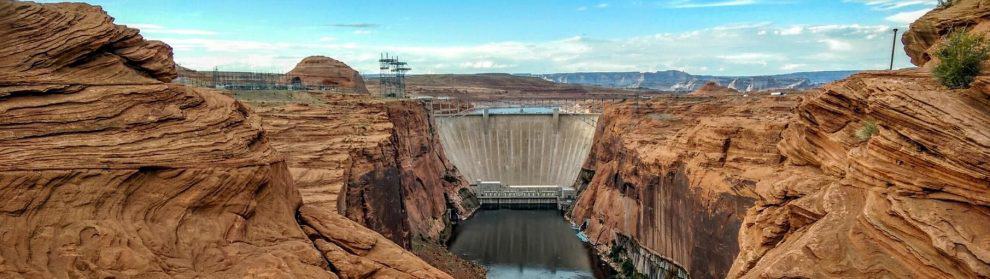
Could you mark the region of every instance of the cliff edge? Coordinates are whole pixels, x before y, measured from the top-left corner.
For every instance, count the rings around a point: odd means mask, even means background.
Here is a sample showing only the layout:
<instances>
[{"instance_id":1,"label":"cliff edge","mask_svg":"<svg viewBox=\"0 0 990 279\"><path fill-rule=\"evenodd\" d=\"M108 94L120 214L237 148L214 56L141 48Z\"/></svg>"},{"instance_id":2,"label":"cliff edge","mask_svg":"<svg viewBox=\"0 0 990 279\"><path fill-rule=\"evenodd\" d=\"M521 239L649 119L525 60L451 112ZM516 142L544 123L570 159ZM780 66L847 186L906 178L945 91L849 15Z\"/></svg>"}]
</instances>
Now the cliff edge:
<instances>
[{"instance_id":1,"label":"cliff edge","mask_svg":"<svg viewBox=\"0 0 990 279\"><path fill-rule=\"evenodd\" d=\"M305 206L283 158L273 149L259 119L249 108L218 92L166 83L177 75L170 48L161 42L143 40L136 29L118 25L100 8L84 4L41 4L0 0L0 86L0 195L0 247L0 277L27 278L122 277L249 277L344 278L377 276L395 278L451 278L387 239L329 210Z\"/></svg>"},{"instance_id":2,"label":"cliff edge","mask_svg":"<svg viewBox=\"0 0 990 279\"><path fill-rule=\"evenodd\" d=\"M798 108L777 148L788 158L783 164L790 169L812 169L802 179L821 181L805 188L782 180L771 181L761 192L759 204L750 210L740 237L742 254L737 258L731 275L741 277L872 277L971 278L990 276L990 227L985 225L990 219L990 91L987 75L979 76L971 89L951 90L941 85L928 73L932 60L931 54L950 29L970 26L970 32L986 32L990 2L963 0L945 8L938 8L918 20L905 36L906 49L915 64L925 68L860 74L830 85L806 98Z\"/></svg>"},{"instance_id":3,"label":"cliff edge","mask_svg":"<svg viewBox=\"0 0 990 279\"><path fill-rule=\"evenodd\" d=\"M965 27L973 33L986 32L990 5L987 1L962 0L924 15L905 36L906 49L919 69L861 73L810 92L778 97L735 97L658 99L638 104L621 103L608 108L596 134L595 145L579 184L585 186L571 214L599 251L621 266L625 260L635 271L651 275L684 272L695 278L990 278L990 272L990 180L990 77L980 74L970 89L950 90L938 83L929 72L934 52L950 29Z\"/></svg>"}]
</instances>

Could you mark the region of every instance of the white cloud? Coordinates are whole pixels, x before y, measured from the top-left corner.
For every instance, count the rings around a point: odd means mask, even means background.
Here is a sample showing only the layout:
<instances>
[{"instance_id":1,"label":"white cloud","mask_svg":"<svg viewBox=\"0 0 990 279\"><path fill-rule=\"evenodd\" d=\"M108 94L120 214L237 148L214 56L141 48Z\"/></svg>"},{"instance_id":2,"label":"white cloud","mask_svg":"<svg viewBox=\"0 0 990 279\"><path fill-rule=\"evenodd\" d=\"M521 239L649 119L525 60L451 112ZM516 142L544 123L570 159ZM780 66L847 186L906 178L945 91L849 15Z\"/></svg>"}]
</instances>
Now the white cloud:
<instances>
[{"instance_id":1,"label":"white cloud","mask_svg":"<svg viewBox=\"0 0 990 279\"><path fill-rule=\"evenodd\" d=\"M356 30L355 30L351 33L358 35L364 35L371 34L372 32L371 30L363 29L358 29Z\"/></svg>"},{"instance_id":2,"label":"white cloud","mask_svg":"<svg viewBox=\"0 0 990 279\"><path fill-rule=\"evenodd\" d=\"M602 9L609 7L609 4L607 3L601 3L594 6L597 8Z\"/></svg>"},{"instance_id":3,"label":"white cloud","mask_svg":"<svg viewBox=\"0 0 990 279\"><path fill-rule=\"evenodd\" d=\"M892 10L909 7L926 6L932 7L938 4L938 0L844 0L844 2L848 2L859 3L869 6L877 10Z\"/></svg>"},{"instance_id":4,"label":"white cloud","mask_svg":"<svg viewBox=\"0 0 990 279\"><path fill-rule=\"evenodd\" d=\"M202 35L207 36L216 35L217 32L207 30L195 29L188 29L166 28L165 26L154 24L146 24L138 23L136 24L124 24L127 26L133 28L139 29L142 34L162 34L185 35Z\"/></svg>"},{"instance_id":5,"label":"white cloud","mask_svg":"<svg viewBox=\"0 0 990 279\"><path fill-rule=\"evenodd\" d=\"M674 33L664 33L615 39L600 39L584 37L574 37L538 42L521 42L511 41L443 46L370 44L321 39L315 35L312 43L278 43L258 41L222 40L203 38L160 38L174 47L176 60L184 66L205 70L218 66L226 70L276 69L287 72L303 57L311 55L325 55L334 57L365 73L377 73L378 53L384 51L396 54L410 63L414 73L530 72L535 73L601 71L649 71L679 69L698 74L741 75L773 74L797 70L806 71L852 69L870 69L885 63L890 51L889 26L843 25L803 25L801 35L785 35L796 26L778 26L768 23L748 23ZM907 66L907 59L901 54L898 66Z\"/></svg>"},{"instance_id":6,"label":"white cloud","mask_svg":"<svg viewBox=\"0 0 990 279\"><path fill-rule=\"evenodd\" d=\"M666 6L672 8L704 8L719 7L742 6L749 5L758 4L759 2L755 0L718 0L714 1L708 0L676 0L672 1L668 1Z\"/></svg>"},{"instance_id":7,"label":"white cloud","mask_svg":"<svg viewBox=\"0 0 990 279\"><path fill-rule=\"evenodd\" d=\"M578 11L584 11L588 10L588 7L586 6L581 6L576 9Z\"/></svg>"},{"instance_id":8,"label":"white cloud","mask_svg":"<svg viewBox=\"0 0 990 279\"><path fill-rule=\"evenodd\" d=\"M788 36L793 35L799 35L804 31L804 27L800 26L795 26L788 28L781 30L780 30L779 34L782 35Z\"/></svg>"},{"instance_id":9,"label":"white cloud","mask_svg":"<svg viewBox=\"0 0 990 279\"><path fill-rule=\"evenodd\" d=\"M502 65L490 60L480 60L482 61L466 62L462 63L461 66L466 68L479 69L496 69L507 68L511 65Z\"/></svg>"},{"instance_id":10,"label":"white cloud","mask_svg":"<svg viewBox=\"0 0 990 279\"><path fill-rule=\"evenodd\" d=\"M780 69L784 71L795 71L799 69L807 67L807 65L805 64L786 64L782 66L781 67Z\"/></svg>"},{"instance_id":11,"label":"white cloud","mask_svg":"<svg viewBox=\"0 0 990 279\"><path fill-rule=\"evenodd\" d=\"M931 9L920 9L922 10L909 11L897 13L893 15L886 17L885 19L892 22L903 24L909 24L913 22L927 13Z\"/></svg>"},{"instance_id":12,"label":"white cloud","mask_svg":"<svg viewBox=\"0 0 990 279\"><path fill-rule=\"evenodd\" d=\"M849 51L853 49L853 45L846 41L838 39L829 38L827 39L822 39L818 41L827 45L829 50L838 52L845 51Z\"/></svg>"}]
</instances>

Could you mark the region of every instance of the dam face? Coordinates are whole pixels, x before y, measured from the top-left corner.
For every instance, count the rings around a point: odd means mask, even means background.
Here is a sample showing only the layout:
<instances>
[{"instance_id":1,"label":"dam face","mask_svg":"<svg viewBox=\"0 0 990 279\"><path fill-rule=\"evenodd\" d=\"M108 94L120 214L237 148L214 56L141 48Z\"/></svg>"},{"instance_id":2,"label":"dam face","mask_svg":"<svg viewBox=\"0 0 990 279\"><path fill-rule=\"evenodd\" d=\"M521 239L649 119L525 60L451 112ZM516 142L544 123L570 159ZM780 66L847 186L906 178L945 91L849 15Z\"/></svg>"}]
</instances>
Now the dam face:
<instances>
[{"instance_id":1,"label":"dam face","mask_svg":"<svg viewBox=\"0 0 990 279\"><path fill-rule=\"evenodd\" d=\"M570 187L576 179L581 167L589 153L599 114L578 114L550 113L548 114L508 114L441 116L435 118L441 141L449 158L469 180L498 181L505 185L551 185Z\"/></svg>"}]
</instances>

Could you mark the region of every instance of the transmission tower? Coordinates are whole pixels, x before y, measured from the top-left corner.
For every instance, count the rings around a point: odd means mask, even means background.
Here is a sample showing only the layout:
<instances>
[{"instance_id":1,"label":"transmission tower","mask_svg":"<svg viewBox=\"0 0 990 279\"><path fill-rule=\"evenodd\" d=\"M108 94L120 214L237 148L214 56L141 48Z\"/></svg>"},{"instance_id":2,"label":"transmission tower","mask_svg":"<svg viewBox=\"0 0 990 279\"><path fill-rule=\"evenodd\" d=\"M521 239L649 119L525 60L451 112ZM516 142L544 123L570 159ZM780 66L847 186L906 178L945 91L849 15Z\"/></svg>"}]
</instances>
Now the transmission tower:
<instances>
[{"instance_id":1,"label":"transmission tower","mask_svg":"<svg viewBox=\"0 0 990 279\"><path fill-rule=\"evenodd\" d=\"M392 57L387 53L381 54L379 59L380 69L379 79L382 97L395 98L405 98L405 85L404 80L407 72L408 72L412 69L407 66L407 63L401 61L396 57Z\"/></svg>"}]
</instances>

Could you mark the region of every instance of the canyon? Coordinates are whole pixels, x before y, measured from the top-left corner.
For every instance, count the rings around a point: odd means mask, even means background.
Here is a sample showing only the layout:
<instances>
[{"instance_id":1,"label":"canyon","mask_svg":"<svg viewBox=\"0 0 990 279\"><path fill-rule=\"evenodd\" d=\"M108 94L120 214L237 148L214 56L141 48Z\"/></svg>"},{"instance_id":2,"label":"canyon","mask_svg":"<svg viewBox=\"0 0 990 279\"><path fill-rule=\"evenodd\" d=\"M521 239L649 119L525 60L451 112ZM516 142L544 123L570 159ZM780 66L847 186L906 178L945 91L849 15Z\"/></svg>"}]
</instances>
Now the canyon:
<instances>
[{"instance_id":1,"label":"canyon","mask_svg":"<svg viewBox=\"0 0 990 279\"><path fill-rule=\"evenodd\" d=\"M0 276L16 278L115 277L264 277L343 278L364 277L411 278L452 278L404 249L407 233L434 237L438 230L430 225L383 230L388 238L326 206L319 206L323 196L304 197L293 178L314 177L300 182L325 193L332 190L334 175L306 172L306 160L288 158L275 149L260 117L250 108L219 91L168 83L177 75L169 45L143 39L136 29L118 25L98 7L77 3L42 4L4 1L0 2L0 55L0 155L0 196L5 201L0 214ZM363 165L356 163L357 169L340 179L357 186L344 190L360 192ZM437 157L403 159L398 150L388 160L429 166ZM412 218L430 219L436 217L436 204L428 204ZM415 175L392 172L371 179L411 179ZM397 133L417 133L415 129L396 131L391 127L381 126L387 138ZM415 143L415 136L409 142L384 142L378 137L367 140L382 145ZM401 197L395 196L369 203L375 207ZM410 188L441 187L437 185L406 185ZM402 104L392 110L399 114ZM379 213L369 209L367 216ZM414 166L402 169L415 172Z\"/></svg>"},{"instance_id":2,"label":"canyon","mask_svg":"<svg viewBox=\"0 0 990 279\"><path fill-rule=\"evenodd\" d=\"M470 181L498 175L511 184L554 184L578 188L578 197L565 216L586 238L591 250L623 276L657 278L990 278L990 221L990 76L980 75L969 89L948 90L929 74L945 33L964 26L977 35L990 30L990 4L980 0L960 0L924 15L903 38L907 52L918 68L858 73L818 88L773 95L719 81L691 83L691 94L656 94L640 99L640 91L555 83L540 78L506 75L436 75L409 78L411 93L432 96L460 96L467 100L531 97L548 98L617 96L625 101L602 102L602 115L551 116L564 130L524 115L435 117L427 101L376 98L376 80L365 80L345 63L322 55L306 58L287 75L305 83L350 88L348 92L293 90L234 91L185 85L177 76L208 79L207 74L176 66L169 44L144 39L138 30L118 24L100 7L79 3L43 4L0 0L0 97L0 278L180 277L235 278L481 278L486 271L446 250L456 223L471 218L480 209ZM558 156L558 173L541 173L534 159L513 165L515 158ZM528 137L572 147L565 153L534 148ZM476 136L489 130L495 128L528 132L491 139ZM520 142L530 150L491 151ZM490 224L526 224L498 219L485 215ZM513 235L512 227L501 226L499 235ZM571 233L565 224L554 223L554 230ZM562 240L557 246L585 249ZM575 265L587 270L587 263L568 258ZM467 148L445 149L456 141ZM556 214L541 214L541 220L558 218Z\"/></svg>"},{"instance_id":3,"label":"canyon","mask_svg":"<svg viewBox=\"0 0 990 279\"><path fill-rule=\"evenodd\" d=\"M985 75L978 76L970 89L947 90L929 74L933 55L944 35L954 28L967 27L974 33L985 32L990 6L983 1L954 1L952 5L933 10L914 24L904 39L909 56L921 68L862 73L802 94L764 98L729 98L655 99L645 105L622 104L608 108L596 133L595 144L579 182L584 189L570 216L586 225L585 231L601 253L629 263L637 272L653 276L686 271L693 277L768 278L974 278L990 276L986 222L990 220L985 194L990 190L990 133L990 96ZM871 125L877 131L860 136Z\"/></svg>"}]
</instances>

